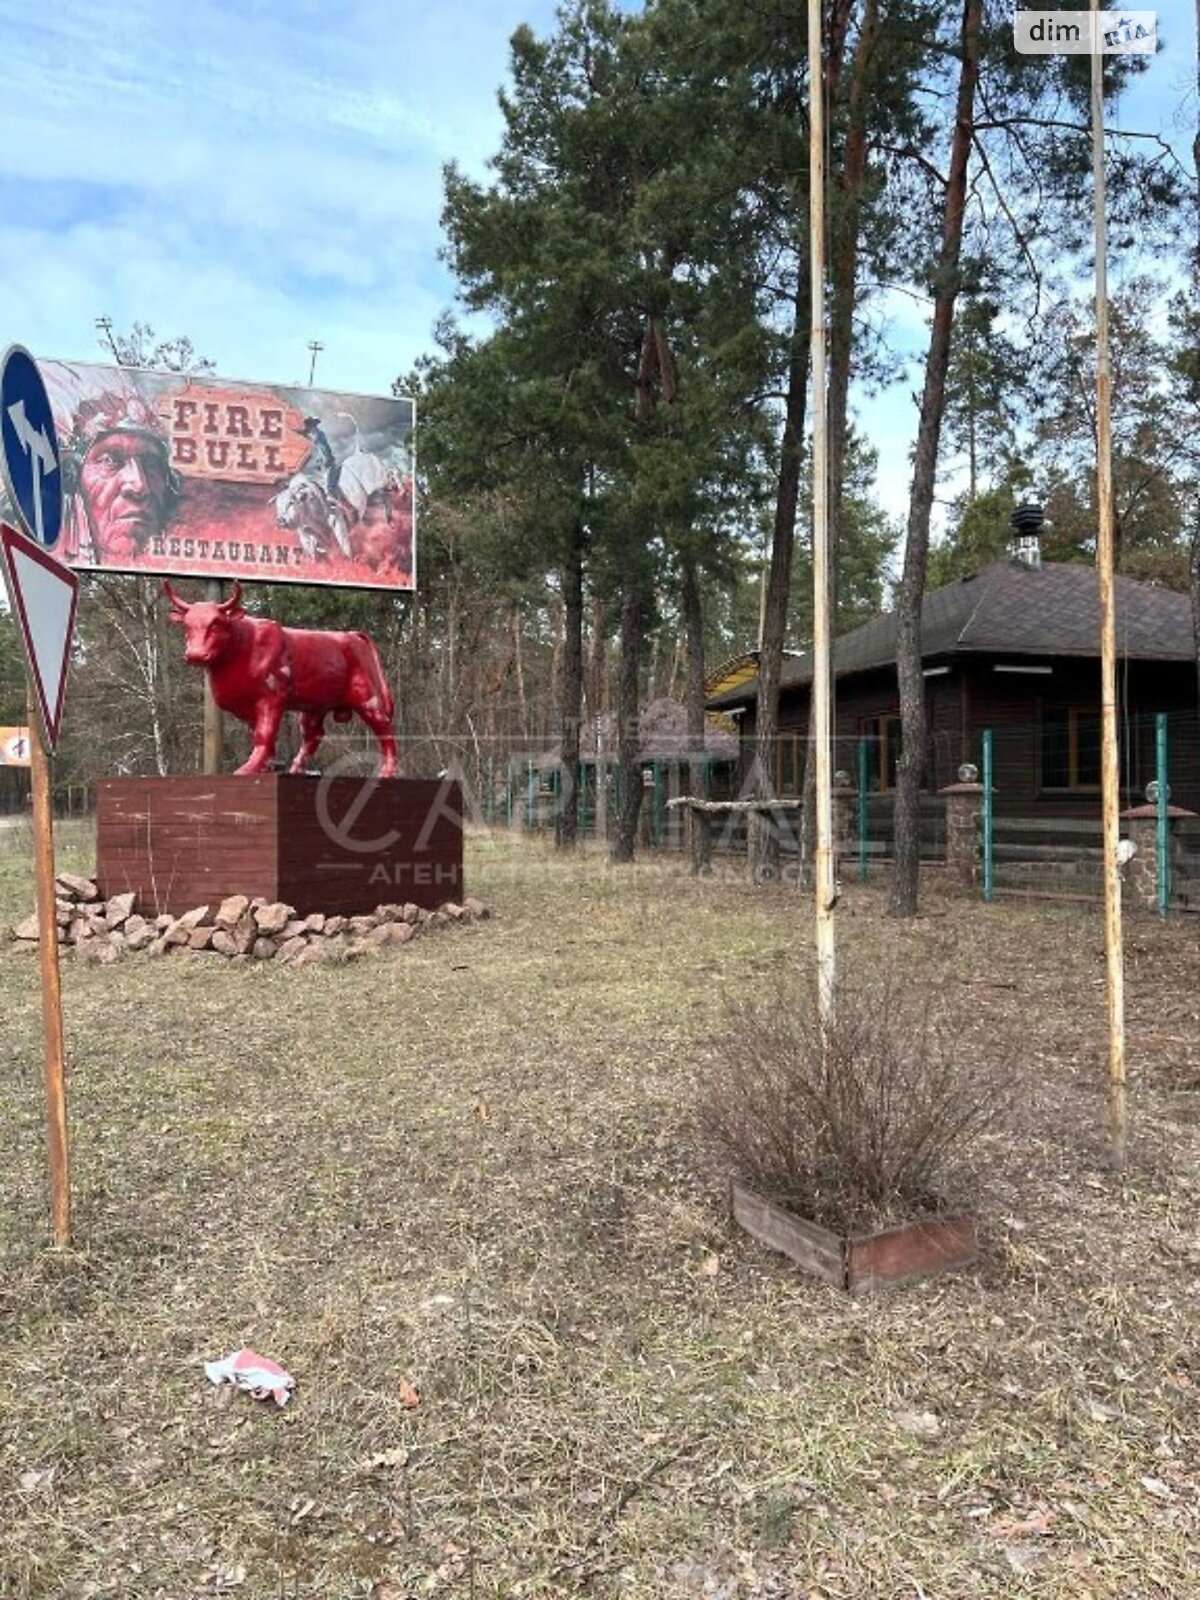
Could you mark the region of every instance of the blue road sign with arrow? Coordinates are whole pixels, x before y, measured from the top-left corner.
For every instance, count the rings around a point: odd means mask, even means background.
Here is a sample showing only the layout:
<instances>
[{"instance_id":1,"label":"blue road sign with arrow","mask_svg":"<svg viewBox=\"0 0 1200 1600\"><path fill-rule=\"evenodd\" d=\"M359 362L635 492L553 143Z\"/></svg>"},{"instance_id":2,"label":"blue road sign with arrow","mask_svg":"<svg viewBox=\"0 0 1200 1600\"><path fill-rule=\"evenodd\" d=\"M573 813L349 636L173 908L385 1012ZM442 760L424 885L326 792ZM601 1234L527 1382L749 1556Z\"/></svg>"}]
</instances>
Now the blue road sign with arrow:
<instances>
[{"instance_id":1,"label":"blue road sign with arrow","mask_svg":"<svg viewBox=\"0 0 1200 1600\"><path fill-rule=\"evenodd\" d=\"M6 351L0 371L0 463L12 501L30 536L45 548L51 549L59 541L62 521L62 492L56 431L47 392L35 361L23 347L14 344Z\"/></svg>"}]
</instances>

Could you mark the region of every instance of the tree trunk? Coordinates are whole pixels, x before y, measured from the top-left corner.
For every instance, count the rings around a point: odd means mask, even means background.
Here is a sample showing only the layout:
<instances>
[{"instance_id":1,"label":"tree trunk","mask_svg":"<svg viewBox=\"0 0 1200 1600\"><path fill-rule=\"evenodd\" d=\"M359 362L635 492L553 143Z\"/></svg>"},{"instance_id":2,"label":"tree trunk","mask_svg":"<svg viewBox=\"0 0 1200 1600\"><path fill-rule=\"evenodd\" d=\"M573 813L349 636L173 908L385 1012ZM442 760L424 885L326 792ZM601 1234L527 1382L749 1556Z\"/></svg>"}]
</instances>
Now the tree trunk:
<instances>
[{"instance_id":1,"label":"tree trunk","mask_svg":"<svg viewBox=\"0 0 1200 1600\"><path fill-rule=\"evenodd\" d=\"M451 579L446 616L446 637L445 668L443 676L442 702L440 708L440 733L452 726L453 709L457 698L458 595L457 577Z\"/></svg>"},{"instance_id":2,"label":"tree trunk","mask_svg":"<svg viewBox=\"0 0 1200 1600\"><path fill-rule=\"evenodd\" d=\"M593 718L607 713L609 702L607 675L607 636L608 622L606 606L602 598L597 596L592 601L591 643L589 657L587 701L589 713Z\"/></svg>"},{"instance_id":3,"label":"tree trunk","mask_svg":"<svg viewBox=\"0 0 1200 1600\"><path fill-rule=\"evenodd\" d=\"M752 791L760 799L774 796L778 732L779 695L790 586L802 457L811 330L811 299L808 273L802 260L793 300L793 325L763 633L760 650ZM779 843L776 825L769 817L748 814L749 864L756 881L779 876Z\"/></svg>"},{"instance_id":4,"label":"tree trunk","mask_svg":"<svg viewBox=\"0 0 1200 1600\"><path fill-rule=\"evenodd\" d=\"M639 670L645 613L641 583L637 575L629 571L625 577L620 618L620 671L618 705L618 766L621 777L621 805L610 857L614 863L630 863L634 858L638 820L642 802L639 713Z\"/></svg>"},{"instance_id":5,"label":"tree trunk","mask_svg":"<svg viewBox=\"0 0 1200 1600\"><path fill-rule=\"evenodd\" d=\"M1198 500L1194 512L1195 521L1190 542L1190 587L1197 674L1197 713L1200 717L1200 500Z\"/></svg>"},{"instance_id":6,"label":"tree trunk","mask_svg":"<svg viewBox=\"0 0 1200 1600\"><path fill-rule=\"evenodd\" d=\"M563 571L564 630L560 692L562 777L559 812L556 825L557 845L564 849L574 848L578 838L579 812L578 784L583 688L583 557L582 524L577 520L573 529L571 545Z\"/></svg>"},{"instance_id":7,"label":"tree trunk","mask_svg":"<svg viewBox=\"0 0 1200 1600\"><path fill-rule=\"evenodd\" d=\"M703 603L696 563L690 551L685 550L682 557L682 594L687 656L686 700L689 759L688 791L694 796L703 798L705 781L705 680ZM690 839L692 873L698 875L707 874L710 868L709 830L692 817Z\"/></svg>"},{"instance_id":8,"label":"tree trunk","mask_svg":"<svg viewBox=\"0 0 1200 1600\"><path fill-rule=\"evenodd\" d=\"M919 792L925 753L925 713L921 647L921 613L955 303L959 288L959 271L978 68L982 0L965 0L961 30L962 56L954 130L944 204L942 239L936 271L934 308L921 405L906 538L903 574L897 600L897 661L902 739L894 805L895 862L889 909L893 916L910 917L917 913L919 868Z\"/></svg>"},{"instance_id":9,"label":"tree trunk","mask_svg":"<svg viewBox=\"0 0 1200 1600\"><path fill-rule=\"evenodd\" d=\"M618 744L622 791L620 815L610 858L618 864L633 861L642 794L640 763L639 672L646 619L650 609L651 592L648 578L637 566L645 551L631 550L627 554L623 584L620 629L621 656L618 713L619 723ZM649 437L658 426L658 406L654 387L656 374L664 403L672 405L678 392L675 366L661 317L647 308L635 385L635 405L639 429Z\"/></svg>"},{"instance_id":10,"label":"tree trunk","mask_svg":"<svg viewBox=\"0 0 1200 1600\"><path fill-rule=\"evenodd\" d=\"M656 631L651 639L647 678L646 699L648 703L658 698L658 667L661 643L661 631Z\"/></svg>"},{"instance_id":11,"label":"tree trunk","mask_svg":"<svg viewBox=\"0 0 1200 1600\"><path fill-rule=\"evenodd\" d=\"M536 694L537 709L534 733L539 740L561 732L562 705L561 700L563 659L566 624L565 585L567 581L565 565L559 577L564 585L563 597L550 596L548 601L551 641L551 655L545 692ZM544 718L546 727L541 726Z\"/></svg>"},{"instance_id":12,"label":"tree trunk","mask_svg":"<svg viewBox=\"0 0 1200 1600\"><path fill-rule=\"evenodd\" d=\"M522 648L522 630L519 604L514 600L510 612L511 633L513 644L513 657L518 699L520 732L522 739L529 740L528 710Z\"/></svg>"},{"instance_id":13,"label":"tree trunk","mask_svg":"<svg viewBox=\"0 0 1200 1600\"><path fill-rule=\"evenodd\" d=\"M677 638L671 651L670 662L670 668L665 693L667 698L671 700L677 699L678 681L681 661L686 655L686 641Z\"/></svg>"}]
</instances>

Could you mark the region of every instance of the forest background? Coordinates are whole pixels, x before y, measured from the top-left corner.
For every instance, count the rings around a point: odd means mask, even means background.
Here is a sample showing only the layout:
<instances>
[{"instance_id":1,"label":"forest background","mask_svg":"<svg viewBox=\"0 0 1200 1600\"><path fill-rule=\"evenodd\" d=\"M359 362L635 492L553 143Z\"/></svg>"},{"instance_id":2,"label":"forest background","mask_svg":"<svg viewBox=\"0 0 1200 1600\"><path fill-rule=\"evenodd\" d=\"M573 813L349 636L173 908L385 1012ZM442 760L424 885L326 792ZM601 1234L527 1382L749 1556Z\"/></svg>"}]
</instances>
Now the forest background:
<instances>
[{"instance_id":1,"label":"forest background","mask_svg":"<svg viewBox=\"0 0 1200 1600\"><path fill-rule=\"evenodd\" d=\"M638 706L666 694L686 701L693 741L704 740L703 678L724 657L761 648L760 782L766 784L782 655L807 643L811 596L807 525L809 393L808 65L802 0L653 0L637 13L588 0L566 6L548 38L517 30L502 98L503 136L483 182L446 168L443 254L459 285L458 303L438 322L430 353L394 385L419 400L419 578L412 598L263 586L249 603L288 622L367 629L380 643L411 772L457 763L478 781L498 753L556 746L573 763L582 730L608 717L633 768ZM847 628L892 604L915 620L922 591L1004 555L1014 503L1032 497L1047 507L1046 560L1094 560L1094 370L1087 58L1019 56L1012 47L1012 7L987 0L826 0L823 76L827 110L830 490L838 626ZM1118 568L1124 573L1200 594L1200 277L1196 144L1124 127L1111 115L1108 135ZM68 789L112 773L195 771L200 757L201 696L152 579L86 576L58 783ZM874 442L857 428L852 401L896 377L888 314L900 299L919 306L929 321L908 512L902 527L878 503ZM161 341L140 324L115 339L120 360L186 369L206 365L185 337ZM0 723L23 721L23 683L12 625L0 618ZM641 785L627 784L613 852L633 852ZM1119 56L1104 63L1108 104L1152 60ZM572 844L577 820L568 805L558 835Z\"/></svg>"}]
</instances>

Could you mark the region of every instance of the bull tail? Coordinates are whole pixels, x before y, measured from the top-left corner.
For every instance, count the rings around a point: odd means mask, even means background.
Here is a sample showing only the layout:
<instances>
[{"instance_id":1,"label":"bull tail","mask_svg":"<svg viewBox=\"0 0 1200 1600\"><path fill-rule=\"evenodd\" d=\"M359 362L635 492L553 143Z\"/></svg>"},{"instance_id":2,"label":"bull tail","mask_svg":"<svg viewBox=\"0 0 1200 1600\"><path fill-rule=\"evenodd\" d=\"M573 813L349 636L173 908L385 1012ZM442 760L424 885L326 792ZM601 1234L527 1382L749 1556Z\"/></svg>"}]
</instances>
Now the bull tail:
<instances>
[{"instance_id":1,"label":"bull tail","mask_svg":"<svg viewBox=\"0 0 1200 1600\"><path fill-rule=\"evenodd\" d=\"M395 709L394 699L387 681L376 645L368 635L360 632L355 635L363 644L366 661L373 673L382 706L389 720L393 718Z\"/></svg>"}]
</instances>

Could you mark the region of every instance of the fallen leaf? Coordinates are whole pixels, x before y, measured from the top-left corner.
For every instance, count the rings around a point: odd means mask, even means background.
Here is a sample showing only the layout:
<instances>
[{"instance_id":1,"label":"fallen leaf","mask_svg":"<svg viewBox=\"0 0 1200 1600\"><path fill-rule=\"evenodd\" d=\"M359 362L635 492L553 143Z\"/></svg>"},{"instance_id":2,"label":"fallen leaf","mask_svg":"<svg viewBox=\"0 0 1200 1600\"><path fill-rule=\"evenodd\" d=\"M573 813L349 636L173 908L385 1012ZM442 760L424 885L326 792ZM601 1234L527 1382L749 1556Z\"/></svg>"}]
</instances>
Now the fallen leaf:
<instances>
[{"instance_id":1,"label":"fallen leaf","mask_svg":"<svg viewBox=\"0 0 1200 1600\"><path fill-rule=\"evenodd\" d=\"M247 1573L245 1566L239 1565L231 1567L216 1567L205 1574L202 1583L217 1593L226 1593L243 1585L246 1581Z\"/></svg>"},{"instance_id":2,"label":"fallen leaf","mask_svg":"<svg viewBox=\"0 0 1200 1600\"><path fill-rule=\"evenodd\" d=\"M30 1469L22 1473L19 1478L19 1485L22 1490L28 1493L35 1493L48 1488L53 1479L55 1470L52 1466L46 1469Z\"/></svg>"},{"instance_id":3,"label":"fallen leaf","mask_svg":"<svg viewBox=\"0 0 1200 1600\"><path fill-rule=\"evenodd\" d=\"M465 1576L469 1561L469 1552L453 1543L448 1543L444 1548L445 1558L436 1570L438 1577L444 1581Z\"/></svg>"},{"instance_id":4,"label":"fallen leaf","mask_svg":"<svg viewBox=\"0 0 1200 1600\"><path fill-rule=\"evenodd\" d=\"M474 1113L477 1121L484 1123L490 1119L491 1114L489 1103L485 1100L481 1099L475 1104Z\"/></svg>"},{"instance_id":5,"label":"fallen leaf","mask_svg":"<svg viewBox=\"0 0 1200 1600\"><path fill-rule=\"evenodd\" d=\"M699 1275L703 1277L714 1278L720 1273L720 1257L715 1253L709 1253L699 1267Z\"/></svg>"},{"instance_id":6,"label":"fallen leaf","mask_svg":"<svg viewBox=\"0 0 1200 1600\"><path fill-rule=\"evenodd\" d=\"M409 1451L400 1445L371 1457L363 1463L363 1469L368 1471L404 1467L409 1461Z\"/></svg>"},{"instance_id":7,"label":"fallen leaf","mask_svg":"<svg viewBox=\"0 0 1200 1600\"><path fill-rule=\"evenodd\" d=\"M1009 1564L1018 1575L1027 1575L1050 1559L1046 1548L1033 1543L1018 1543L1005 1549L1004 1554Z\"/></svg>"},{"instance_id":8,"label":"fallen leaf","mask_svg":"<svg viewBox=\"0 0 1200 1600\"><path fill-rule=\"evenodd\" d=\"M928 1441L940 1437L942 1430L939 1418L931 1412L925 1411L905 1410L895 1414L894 1421L898 1428L915 1437Z\"/></svg>"},{"instance_id":9,"label":"fallen leaf","mask_svg":"<svg viewBox=\"0 0 1200 1600\"><path fill-rule=\"evenodd\" d=\"M1153 1477L1141 1477L1139 1481L1146 1492L1161 1500L1173 1500L1175 1496L1174 1491L1163 1480Z\"/></svg>"},{"instance_id":10,"label":"fallen leaf","mask_svg":"<svg viewBox=\"0 0 1200 1600\"><path fill-rule=\"evenodd\" d=\"M1113 1422L1119 1420L1121 1413L1115 1409L1095 1400L1088 1400L1088 1413L1090 1420L1097 1424Z\"/></svg>"},{"instance_id":11,"label":"fallen leaf","mask_svg":"<svg viewBox=\"0 0 1200 1600\"><path fill-rule=\"evenodd\" d=\"M398 1392L401 1404L407 1409L415 1409L420 1403L420 1391L407 1378L401 1377Z\"/></svg>"},{"instance_id":12,"label":"fallen leaf","mask_svg":"<svg viewBox=\"0 0 1200 1600\"><path fill-rule=\"evenodd\" d=\"M988 1530L994 1537L1006 1539L1022 1539L1032 1535L1042 1535L1048 1532L1056 1514L1052 1511L1039 1507L1020 1520L1003 1519L992 1524Z\"/></svg>"},{"instance_id":13,"label":"fallen leaf","mask_svg":"<svg viewBox=\"0 0 1200 1600\"><path fill-rule=\"evenodd\" d=\"M290 1509L292 1513L290 1522L294 1527L306 1519L315 1510L316 1502L310 1498L299 1498L291 1502Z\"/></svg>"}]
</instances>

